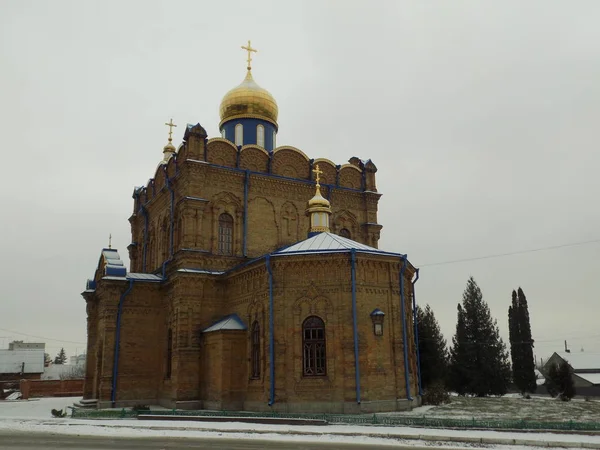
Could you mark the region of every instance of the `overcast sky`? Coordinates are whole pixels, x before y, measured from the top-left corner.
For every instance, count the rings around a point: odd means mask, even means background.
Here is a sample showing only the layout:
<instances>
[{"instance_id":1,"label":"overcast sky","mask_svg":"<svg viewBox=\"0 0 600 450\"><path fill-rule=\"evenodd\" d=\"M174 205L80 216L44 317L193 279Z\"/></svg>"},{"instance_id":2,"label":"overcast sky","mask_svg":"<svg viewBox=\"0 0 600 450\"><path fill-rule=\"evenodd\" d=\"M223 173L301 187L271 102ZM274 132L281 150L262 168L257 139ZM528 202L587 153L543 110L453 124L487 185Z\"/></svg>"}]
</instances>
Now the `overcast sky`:
<instances>
[{"instance_id":1,"label":"overcast sky","mask_svg":"<svg viewBox=\"0 0 600 450\"><path fill-rule=\"evenodd\" d=\"M240 48L249 38L258 50L253 62L255 80L275 96L280 109L278 143L296 146L313 158L324 157L343 164L351 157L371 158L378 167L379 221L384 226L379 248L407 254L414 265L423 267L417 290L417 302L431 304L448 341L455 331L456 308L470 274L475 277L507 341L507 313L512 291L521 285L528 298L537 357L547 357L567 340L572 350L600 351L600 243L439 265L432 264L600 239L600 146L600 1L294 1L0 1L0 133L5 161L0 199L2 206L0 281L0 343L4 349L12 338L46 342L52 356L64 345L69 355L86 347L86 306L80 294L112 232L114 245L126 259L133 186L145 184L160 160L168 131L163 124L172 117L176 124L175 141L179 144L186 123L202 123L211 137L218 136L218 108L222 96L245 76L245 54Z\"/></svg>"}]
</instances>

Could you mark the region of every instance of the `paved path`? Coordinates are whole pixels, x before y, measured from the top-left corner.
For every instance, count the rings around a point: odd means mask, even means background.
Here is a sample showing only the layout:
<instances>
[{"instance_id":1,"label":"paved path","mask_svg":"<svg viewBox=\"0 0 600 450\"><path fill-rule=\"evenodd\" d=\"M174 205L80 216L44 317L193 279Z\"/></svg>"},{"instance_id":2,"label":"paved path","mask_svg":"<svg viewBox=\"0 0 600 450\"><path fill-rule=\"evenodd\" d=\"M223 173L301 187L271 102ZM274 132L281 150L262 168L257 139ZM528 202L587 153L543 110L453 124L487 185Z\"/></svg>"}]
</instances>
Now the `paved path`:
<instances>
[{"instance_id":1,"label":"paved path","mask_svg":"<svg viewBox=\"0 0 600 450\"><path fill-rule=\"evenodd\" d=\"M314 443L291 442L255 439L183 438L123 438L91 436L78 436L37 433L7 432L0 432L0 449L5 450L63 450L67 449L88 450L105 450L109 449L122 450L173 450L177 449L224 450L259 450L266 449L289 450L307 450L330 449L352 450L389 449L418 450L424 448L412 446L375 446L371 444L333 443L320 442ZM436 448L428 445L427 450L433 450Z\"/></svg>"}]
</instances>

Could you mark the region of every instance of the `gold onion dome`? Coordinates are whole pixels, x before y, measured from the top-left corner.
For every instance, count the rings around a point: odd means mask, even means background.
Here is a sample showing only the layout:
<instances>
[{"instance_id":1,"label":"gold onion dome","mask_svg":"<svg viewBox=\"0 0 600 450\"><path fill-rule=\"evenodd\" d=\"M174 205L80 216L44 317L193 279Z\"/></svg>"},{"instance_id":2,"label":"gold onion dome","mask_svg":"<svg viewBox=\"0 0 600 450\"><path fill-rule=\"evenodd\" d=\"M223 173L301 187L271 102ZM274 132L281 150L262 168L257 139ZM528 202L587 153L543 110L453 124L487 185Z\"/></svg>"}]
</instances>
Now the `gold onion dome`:
<instances>
[{"instance_id":1,"label":"gold onion dome","mask_svg":"<svg viewBox=\"0 0 600 450\"><path fill-rule=\"evenodd\" d=\"M277 127L278 109L277 104L273 96L266 90L260 87L254 80L250 69L245 78L241 84L227 92L221 101L220 112L221 124L229 120L237 118L253 118L262 119L272 123Z\"/></svg>"},{"instance_id":2,"label":"gold onion dome","mask_svg":"<svg viewBox=\"0 0 600 450\"><path fill-rule=\"evenodd\" d=\"M330 203L327 199L323 197L320 191L320 185L317 185L316 190L315 196L308 201L308 205L309 209L318 208L330 208Z\"/></svg>"}]
</instances>

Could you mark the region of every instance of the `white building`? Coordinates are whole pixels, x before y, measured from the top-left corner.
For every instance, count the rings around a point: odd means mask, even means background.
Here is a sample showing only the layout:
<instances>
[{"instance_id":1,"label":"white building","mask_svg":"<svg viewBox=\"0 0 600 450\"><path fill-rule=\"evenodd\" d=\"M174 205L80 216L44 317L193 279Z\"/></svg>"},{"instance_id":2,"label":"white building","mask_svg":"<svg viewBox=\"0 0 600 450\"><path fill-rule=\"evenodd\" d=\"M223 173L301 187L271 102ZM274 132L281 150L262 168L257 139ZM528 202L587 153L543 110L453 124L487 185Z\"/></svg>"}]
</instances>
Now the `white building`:
<instances>
[{"instance_id":1,"label":"white building","mask_svg":"<svg viewBox=\"0 0 600 450\"><path fill-rule=\"evenodd\" d=\"M41 374L44 370L44 361L45 343L25 343L18 341L9 343L9 348L0 350L0 374L5 376L10 375Z\"/></svg>"}]
</instances>

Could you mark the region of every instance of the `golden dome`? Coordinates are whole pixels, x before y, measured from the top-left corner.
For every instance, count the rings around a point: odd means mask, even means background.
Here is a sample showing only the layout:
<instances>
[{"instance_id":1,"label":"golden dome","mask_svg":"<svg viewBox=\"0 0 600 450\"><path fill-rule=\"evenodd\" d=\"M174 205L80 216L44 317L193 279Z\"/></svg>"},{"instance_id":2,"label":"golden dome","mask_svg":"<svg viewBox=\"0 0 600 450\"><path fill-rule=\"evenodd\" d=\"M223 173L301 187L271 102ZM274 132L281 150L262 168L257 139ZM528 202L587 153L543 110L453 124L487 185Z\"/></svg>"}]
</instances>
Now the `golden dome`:
<instances>
[{"instance_id":1,"label":"golden dome","mask_svg":"<svg viewBox=\"0 0 600 450\"><path fill-rule=\"evenodd\" d=\"M266 90L262 88L254 81L250 70L241 84L227 92L221 101L220 110L221 124L229 120L237 118L253 118L262 119L270 122L277 127L278 107L274 97Z\"/></svg>"},{"instance_id":2,"label":"golden dome","mask_svg":"<svg viewBox=\"0 0 600 450\"><path fill-rule=\"evenodd\" d=\"M323 197L320 191L320 185L317 185L315 196L308 201L308 208L312 210L312 209L317 208L330 208L330 203L327 199Z\"/></svg>"}]
</instances>

